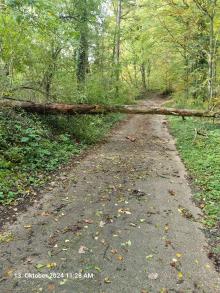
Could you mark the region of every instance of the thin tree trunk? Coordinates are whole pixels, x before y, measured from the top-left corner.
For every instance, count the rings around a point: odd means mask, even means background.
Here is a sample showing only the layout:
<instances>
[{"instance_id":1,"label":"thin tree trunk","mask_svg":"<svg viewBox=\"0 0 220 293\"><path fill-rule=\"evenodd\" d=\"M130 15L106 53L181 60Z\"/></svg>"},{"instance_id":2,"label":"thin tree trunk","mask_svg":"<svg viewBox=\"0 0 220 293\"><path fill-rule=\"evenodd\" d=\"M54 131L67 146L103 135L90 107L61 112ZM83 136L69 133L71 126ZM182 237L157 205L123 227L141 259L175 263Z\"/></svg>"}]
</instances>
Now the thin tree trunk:
<instances>
[{"instance_id":1,"label":"thin tree trunk","mask_svg":"<svg viewBox=\"0 0 220 293\"><path fill-rule=\"evenodd\" d=\"M210 45L209 52L209 76L208 85L209 101L210 106L213 98L213 93L214 71L214 13L210 18L210 42L209 47Z\"/></svg>"},{"instance_id":2,"label":"thin tree trunk","mask_svg":"<svg viewBox=\"0 0 220 293\"><path fill-rule=\"evenodd\" d=\"M145 93L147 89L146 80L146 68L144 63L142 63L140 67L141 74L142 80L142 89Z\"/></svg>"},{"instance_id":3,"label":"thin tree trunk","mask_svg":"<svg viewBox=\"0 0 220 293\"><path fill-rule=\"evenodd\" d=\"M119 95L119 90L120 72L120 55L121 37L121 26L122 8L122 0L118 0L117 18L116 19L116 32L117 30L116 37L116 48L115 52L116 56L116 73L115 71L116 77L116 87L115 89L116 93L116 97L120 96Z\"/></svg>"}]
</instances>

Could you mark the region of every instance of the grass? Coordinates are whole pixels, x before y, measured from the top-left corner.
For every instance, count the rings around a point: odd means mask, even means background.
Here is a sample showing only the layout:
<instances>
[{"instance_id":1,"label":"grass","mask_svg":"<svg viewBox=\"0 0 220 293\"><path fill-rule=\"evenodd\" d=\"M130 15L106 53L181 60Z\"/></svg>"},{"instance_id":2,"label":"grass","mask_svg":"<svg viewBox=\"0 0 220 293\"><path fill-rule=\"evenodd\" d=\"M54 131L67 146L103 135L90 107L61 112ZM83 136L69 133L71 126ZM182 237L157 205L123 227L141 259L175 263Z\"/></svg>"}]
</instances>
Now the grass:
<instances>
[{"instance_id":1,"label":"grass","mask_svg":"<svg viewBox=\"0 0 220 293\"><path fill-rule=\"evenodd\" d=\"M51 172L55 171L59 166L67 162L73 156L79 153L89 145L95 143L103 138L116 121L121 120L121 115L116 114L105 116L76 116L72 117L56 116L39 116L21 111L5 110L0 112L0 204L10 204L17 199L28 195L32 189L44 185L48 180Z\"/></svg>"},{"instance_id":2,"label":"grass","mask_svg":"<svg viewBox=\"0 0 220 293\"><path fill-rule=\"evenodd\" d=\"M205 216L204 221L208 227L212 227L216 226L220 219L220 124L216 122L215 125L212 121L205 119L189 118L188 117L184 123L181 118L175 118L170 118L169 121L171 132L177 139L176 144L181 156L184 161L187 168L194 179L194 183L198 186L200 191L195 196L201 208L203 208Z\"/></svg>"}]
</instances>

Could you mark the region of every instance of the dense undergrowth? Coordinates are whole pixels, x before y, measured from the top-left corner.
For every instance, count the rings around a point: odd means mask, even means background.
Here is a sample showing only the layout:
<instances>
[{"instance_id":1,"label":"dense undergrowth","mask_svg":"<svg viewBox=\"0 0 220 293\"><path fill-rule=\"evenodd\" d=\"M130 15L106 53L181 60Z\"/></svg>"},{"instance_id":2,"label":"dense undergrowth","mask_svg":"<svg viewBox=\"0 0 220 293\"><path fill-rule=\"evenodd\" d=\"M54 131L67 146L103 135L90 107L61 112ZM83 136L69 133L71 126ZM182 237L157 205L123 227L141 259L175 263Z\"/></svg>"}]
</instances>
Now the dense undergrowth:
<instances>
[{"instance_id":1,"label":"dense undergrowth","mask_svg":"<svg viewBox=\"0 0 220 293\"><path fill-rule=\"evenodd\" d=\"M200 191L195 196L199 203L201 208L203 208L205 216L205 224L210 227L215 226L220 219L220 126L219 121L214 123L211 120L194 118L188 118L184 121L180 118L170 118L170 126L172 134L176 137L176 144L181 156L184 161L186 166L193 178Z\"/></svg>"},{"instance_id":2,"label":"dense undergrowth","mask_svg":"<svg viewBox=\"0 0 220 293\"><path fill-rule=\"evenodd\" d=\"M39 116L21 111L5 110L0 112L0 203L5 204L9 204L17 198L22 197L29 194L33 187L41 187L48 179L49 174L54 171L62 164L68 161L74 155L78 154L89 145L95 143L104 137L113 124L122 117L116 114L105 116L77 116L73 117L55 116Z\"/></svg>"}]
</instances>

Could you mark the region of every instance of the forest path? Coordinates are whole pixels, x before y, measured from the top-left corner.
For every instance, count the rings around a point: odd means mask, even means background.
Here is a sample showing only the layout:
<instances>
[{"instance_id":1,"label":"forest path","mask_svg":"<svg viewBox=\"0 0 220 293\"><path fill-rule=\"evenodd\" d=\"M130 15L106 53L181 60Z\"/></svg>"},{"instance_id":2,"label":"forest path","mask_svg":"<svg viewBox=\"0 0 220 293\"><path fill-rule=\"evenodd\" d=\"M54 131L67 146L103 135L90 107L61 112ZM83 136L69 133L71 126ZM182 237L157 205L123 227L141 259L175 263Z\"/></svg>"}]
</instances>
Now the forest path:
<instances>
[{"instance_id":1,"label":"forest path","mask_svg":"<svg viewBox=\"0 0 220 293\"><path fill-rule=\"evenodd\" d=\"M62 183L62 177L58 186L44 195L42 199L17 219L13 225L6 225L5 228L14 238L11 242L0 244L1 251L0 276L0 293L56 292L61 293L121 293L172 292L220 292L219 277L208 257L206 249L207 244L199 222L201 211L192 203L191 192L184 167L178 156L173 139L169 133L163 116L141 116L137 115L129 118L116 129L104 144L96 148L68 173L68 184ZM78 272L82 269L87 273L94 273L94 279L89 279L90 275L82 273L83 279L76 279ZM157 98L142 103L151 105L161 103L161 99ZM57 273L50 279L43 279L42 275L53 271ZM34 277L24 273L38 273L42 274Z\"/></svg>"}]
</instances>

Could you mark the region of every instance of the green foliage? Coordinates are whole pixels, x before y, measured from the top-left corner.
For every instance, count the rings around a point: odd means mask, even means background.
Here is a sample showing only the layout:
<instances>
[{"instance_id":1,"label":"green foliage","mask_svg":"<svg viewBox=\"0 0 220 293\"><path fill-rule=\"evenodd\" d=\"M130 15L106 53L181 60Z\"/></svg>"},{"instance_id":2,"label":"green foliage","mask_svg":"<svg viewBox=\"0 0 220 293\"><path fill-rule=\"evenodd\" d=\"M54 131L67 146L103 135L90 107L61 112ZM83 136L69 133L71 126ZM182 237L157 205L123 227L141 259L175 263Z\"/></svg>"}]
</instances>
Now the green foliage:
<instances>
[{"instance_id":1,"label":"green foliage","mask_svg":"<svg viewBox=\"0 0 220 293\"><path fill-rule=\"evenodd\" d=\"M72 131L76 137L81 138L81 142L88 144L92 144L100 140L109 130L114 123L120 120L123 116L119 114L110 114L112 115L104 116L100 115L99 117L89 116L78 117L72 118L72 122L75 127Z\"/></svg>"},{"instance_id":2,"label":"green foliage","mask_svg":"<svg viewBox=\"0 0 220 293\"><path fill-rule=\"evenodd\" d=\"M179 118L170 118L170 125L172 133L177 139L177 146L181 156L185 163L187 168L192 175L194 179L195 184L200 188L200 192L195 196L202 206L204 203L204 211L206 216L205 223L209 226L215 225L220 219L220 125L211 123L211 121L205 121L198 119L189 118L184 122ZM197 132L200 133L196 135Z\"/></svg>"},{"instance_id":3,"label":"green foliage","mask_svg":"<svg viewBox=\"0 0 220 293\"><path fill-rule=\"evenodd\" d=\"M8 204L18 197L23 196L29 192L29 186L38 187L45 183L50 172L54 171L62 164L68 161L71 156L78 154L86 145L94 143L102 138L110 128L120 117L117 115L94 117L88 117L88 116L69 118L68 117L44 116L31 115L24 112L5 111L0 113L0 203Z\"/></svg>"}]
</instances>

